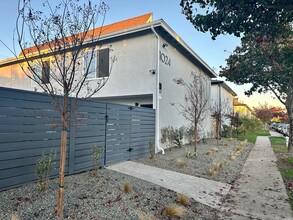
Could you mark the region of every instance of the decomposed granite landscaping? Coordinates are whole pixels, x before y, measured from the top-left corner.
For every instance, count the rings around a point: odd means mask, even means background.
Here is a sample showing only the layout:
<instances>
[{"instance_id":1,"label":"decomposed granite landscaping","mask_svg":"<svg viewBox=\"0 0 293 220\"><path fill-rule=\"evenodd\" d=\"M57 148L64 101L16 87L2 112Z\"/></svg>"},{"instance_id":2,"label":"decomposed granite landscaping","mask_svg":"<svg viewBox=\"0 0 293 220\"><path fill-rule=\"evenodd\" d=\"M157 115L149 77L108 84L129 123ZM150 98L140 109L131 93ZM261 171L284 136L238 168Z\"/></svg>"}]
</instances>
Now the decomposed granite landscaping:
<instances>
[{"instance_id":1,"label":"decomposed granite landscaping","mask_svg":"<svg viewBox=\"0 0 293 220\"><path fill-rule=\"evenodd\" d=\"M65 177L65 184L64 213L64 219L85 219L94 220L119 219L123 220L170 219L216 219L218 210L197 202L183 195L179 195L173 191L166 189L154 184L107 169L99 169L96 175L91 171ZM200 143L197 152L197 156L192 158L189 153L186 158L186 153L192 151L192 146L186 146L179 148L167 149L165 155L157 154L152 160L148 157L137 160L137 162L182 173L214 180L226 183L232 184L238 176L249 153L253 146L251 143L241 142L235 140L225 139L220 140L218 147L216 140L211 139L204 143ZM49 180L47 190L40 192L36 183L28 184L24 186L6 191L0 192L0 219L19 219L23 220L40 219L57 219L56 214L57 190L57 179Z\"/></svg>"}]
</instances>

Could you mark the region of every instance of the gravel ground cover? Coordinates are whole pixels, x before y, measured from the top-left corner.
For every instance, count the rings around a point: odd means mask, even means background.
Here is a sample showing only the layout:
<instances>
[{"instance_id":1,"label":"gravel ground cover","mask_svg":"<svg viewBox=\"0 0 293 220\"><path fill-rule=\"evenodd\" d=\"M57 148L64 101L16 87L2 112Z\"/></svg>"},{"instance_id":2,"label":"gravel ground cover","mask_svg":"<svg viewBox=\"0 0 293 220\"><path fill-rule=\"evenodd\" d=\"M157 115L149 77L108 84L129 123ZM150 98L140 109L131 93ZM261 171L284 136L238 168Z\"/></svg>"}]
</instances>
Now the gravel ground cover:
<instances>
[{"instance_id":1,"label":"gravel ground cover","mask_svg":"<svg viewBox=\"0 0 293 220\"><path fill-rule=\"evenodd\" d=\"M217 145L217 141L214 139L209 139L204 143L200 143L197 150L197 157L191 158L186 158L186 151L193 151L192 146L185 146L178 148L167 149L165 155L159 154L155 155L154 159L150 160L149 158L142 158L136 161L144 164L159 167L161 168L183 173L194 176L201 177L231 184L238 176L254 144L241 142L234 140L226 139L219 140L219 146ZM178 159L183 160L186 165L180 166L177 161ZM218 167L218 170L213 172L208 172L214 167Z\"/></svg>"},{"instance_id":2,"label":"gravel ground cover","mask_svg":"<svg viewBox=\"0 0 293 220\"><path fill-rule=\"evenodd\" d=\"M183 205L178 202L177 194L172 191L142 180L138 179L106 169L100 169L96 177L91 171L65 177L64 219L75 219L108 220L115 219L119 220L154 219L162 220L166 219L217 219L217 210L189 199L189 205ZM175 148L167 150L165 155L157 154L154 159L144 158L135 161L146 164L192 175L208 178L227 183L232 183L239 174L246 159L253 145L248 143L240 151L236 153L239 142L228 140L230 139L220 140L220 146L215 149L216 145L216 140L208 140L207 143L200 144L198 148L198 156L195 158L185 158L186 150L191 149L190 146L179 148ZM35 219L58 219L56 215L57 187L57 179L53 179L49 181L47 190L39 193L37 184L33 183L17 188L5 191L0 193L0 219L28 220ZM184 215L180 218L171 218L167 216L166 207L171 204L175 204L184 209ZM210 177L208 171L214 164L218 164L223 162L223 166ZM132 189L129 193L123 192L123 185L127 180ZM180 169L176 161L179 158L183 159L186 164ZM143 214L152 216L148 218L139 217ZM231 156L236 157L230 161ZM212 152L207 156L208 151Z\"/></svg>"}]
</instances>

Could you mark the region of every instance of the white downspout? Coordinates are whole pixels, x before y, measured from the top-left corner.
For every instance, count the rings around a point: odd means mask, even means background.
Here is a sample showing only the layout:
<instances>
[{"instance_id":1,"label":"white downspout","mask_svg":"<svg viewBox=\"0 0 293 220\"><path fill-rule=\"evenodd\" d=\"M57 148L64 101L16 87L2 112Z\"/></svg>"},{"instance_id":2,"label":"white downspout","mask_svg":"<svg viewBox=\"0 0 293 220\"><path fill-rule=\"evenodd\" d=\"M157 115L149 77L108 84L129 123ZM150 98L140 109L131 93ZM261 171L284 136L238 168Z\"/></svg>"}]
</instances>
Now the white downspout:
<instances>
[{"instance_id":1,"label":"white downspout","mask_svg":"<svg viewBox=\"0 0 293 220\"><path fill-rule=\"evenodd\" d=\"M155 96L156 101L155 118L155 153L162 151L162 154L165 154L164 149L160 147L160 133L159 114L159 82L160 64L160 59L159 55L160 49L160 40L159 36L155 30L154 29L153 25L152 24L151 28L157 39L157 52L156 71L156 93L155 91L156 98Z\"/></svg>"}]
</instances>

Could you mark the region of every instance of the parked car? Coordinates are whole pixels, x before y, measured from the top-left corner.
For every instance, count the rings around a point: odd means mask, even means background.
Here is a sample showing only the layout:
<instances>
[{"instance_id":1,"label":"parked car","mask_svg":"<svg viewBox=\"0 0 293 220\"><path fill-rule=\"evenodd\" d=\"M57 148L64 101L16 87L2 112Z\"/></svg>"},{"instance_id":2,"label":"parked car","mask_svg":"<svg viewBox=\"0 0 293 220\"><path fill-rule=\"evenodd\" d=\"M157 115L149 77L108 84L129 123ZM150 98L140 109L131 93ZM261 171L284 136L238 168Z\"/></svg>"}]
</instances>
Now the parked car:
<instances>
[{"instance_id":1,"label":"parked car","mask_svg":"<svg viewBox=\"0 0 293 220\"><path fill-rule=\"evenodd\" d=\"M285 126L283 128L283 133L285 136L289 136L290 126L289 124L285 124Z\"/></svg>"}]
</instances>

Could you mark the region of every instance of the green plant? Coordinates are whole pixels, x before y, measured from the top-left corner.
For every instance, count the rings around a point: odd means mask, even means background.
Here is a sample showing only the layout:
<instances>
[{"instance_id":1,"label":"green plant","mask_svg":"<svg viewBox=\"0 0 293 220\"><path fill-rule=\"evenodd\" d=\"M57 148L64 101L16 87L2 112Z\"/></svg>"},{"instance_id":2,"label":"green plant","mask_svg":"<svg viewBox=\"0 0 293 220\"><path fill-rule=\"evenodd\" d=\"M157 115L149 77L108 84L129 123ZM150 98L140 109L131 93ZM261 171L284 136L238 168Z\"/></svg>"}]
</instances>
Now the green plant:
<instances>
[{"instance_id":1,"label":"green plant","mask_svg":"<svg viewBox=\"0 0 293 220\"><path fill-rule=\"evenodd\" d=\"M171 126L166 126L161 129L161 143L166 144L167 149L168 148L171 148L173 146L174 140L174 128Z\"/></svg>"},{"instance_id":2,"label":"green plant","mask_svg":"<svg viewBox=\"0 0 293 220\"><path fill-rule=\"evenodd\" d=\"M175 148L176 147L182 147L183 145L184 129L183 125L182 127L174 129L173 131L174 133L174 140L173 140Z\"/></svg>"},{"instance_id":3,"label":"green plant","mask_svg":"<svg viewBox=\"0 0 293 220\"><path fill-rule=\"evenodd\" d=\"M293 157L289 157L287 158L282 159L287 163L293 165Z\"/></svg>"},{"instance_id":4,"label":"green plant","mask_svg":"<svg viewBox=\"0 0 293 220\"><path fill-rule=\"evenodd\" d=\"M182 207L175 204L171 204L166 207L165 208L165 214L170 217L172 218L173 217L179 217L179 218L183 217L184 213L185 213L185 209Z\"/></svg>"},{"instance_id":5,"label":"green plant","mask_svg":"<svg viewBox=\"0 0 293 220\"><path fill-rule=\"evenodd\" d=\"M45 155L43 151L42 153L42 156L36 161L36 165L35 174L38 180L38 186L40 191L44 191L45 190L47 186L47 182L50 176L52 168L55 162L54 161L56 158L56 151L55 149L54 154L52 150L48 155Z\"/></svg>"},{"instance_id":6,"label":"green plant","mask_svg":"<svg viewBox=\"0 0 293 220\"><path fill-rule=\"evenodd\" d=\"M99 169L101 160L104 154L102 153L104 153L104 149L101 147L97 147L95 144L92 148L92 154L93 156L92 161L94 165L94 172L96 176L98 170Z\"/></svg>"},{"instance_id":7,"label":"green plant","mask_svg":"<svg viewBox=\"0 0 293 220\"><path fill-rule=\"evenodd\" d=\"M155 146L154 141L150 141L148 144L149 151L150 155L150 159L153 159L154 158L155 150Z\"/></svg>"},{"instance_id":8,"label":"green plant","mask_svg":"<svg viewBox=\"0 0 293 220\"><path fill-rule=\"evenodd\" d=\"M177 201L181 204L185 206L189 205L189 197L185 195L178 193L177 196Z\"/></svg>"},{"instance_id":9,"label":"green plant","mask_svg":"<svg viewBox=\"0 0 293 220\"><path fill-rule=\"evenodd\" d=\"M129 182L126 180L123 185L123 192L126 193L130 193L132 190L132 188Z\"/></svg>"},{"instance_id":10,"label":"green plant","mask_svg":"<svg viewBox=\"0 0 293 220\"><path fill-rule=\"evenodd\" d=\"M188 158L193 158L197 156L197 153L191 150L186 150L186 152L185 156Z\"/></svg>"},{"instance_id":11,"label":"green plant","mask_svg":"<svg viewBox=\"0 0 293 220\"><path fill-rule=\"evenodd\" d=\"M184 135L187 139L189 144L192 144L194 141L194 127L192 126L189 127L184 129Z\"/></svg>"}]
</instances>

